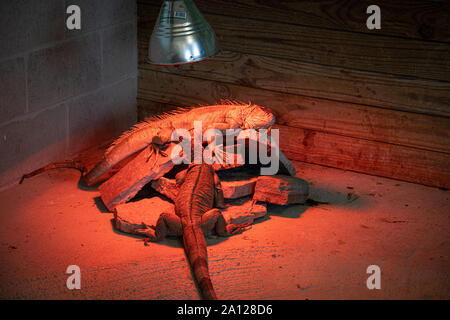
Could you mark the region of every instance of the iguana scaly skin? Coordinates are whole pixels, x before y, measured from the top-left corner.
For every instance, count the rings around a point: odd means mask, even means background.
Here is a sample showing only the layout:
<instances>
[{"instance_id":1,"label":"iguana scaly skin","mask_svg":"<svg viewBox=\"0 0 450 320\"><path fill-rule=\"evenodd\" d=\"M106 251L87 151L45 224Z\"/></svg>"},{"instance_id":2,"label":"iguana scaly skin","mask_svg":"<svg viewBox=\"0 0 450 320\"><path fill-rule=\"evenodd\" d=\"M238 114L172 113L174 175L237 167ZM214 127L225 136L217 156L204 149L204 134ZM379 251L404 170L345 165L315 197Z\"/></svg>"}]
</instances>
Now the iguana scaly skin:
<instances>
[{"instance_id":1,"label":"iguana scaly skin","mask_svg":"<svg viewBox=\"0 0 450 320\"><path fill-rule=\"evenodd\" d=\"M150 118L136 125L130 130L122 134L106 151L103 160L98 163L95 167L84 176L84 179L88 185L92 184L105 173L122 160L152 144L155 146L164 145L171 141L172 132L176 129L194 130L194 121L202 121L202 135L207 129L214 128L219 130L234 129L259 129L271 127L275 121L275 117L269 109L255 105L230 102L224 102L220 105L216 105L191 108L182 108L172 112Z\"/></svg>"},{"instance_id":2,"label":"iguana scaly skin","mask_svg":"<svg viewBox=\"0 0 450 320\"><path fill-rule=\"evenodd\" d=\"M214 229L219 236L228 236L239 232L246 229L250 224L227 224L222 214L219 209L213 208L215 203L216 206L223 207L223 194L220 187L220 182L211 165L203 164L199 165L191 165L188 169L184 177L179 180L181 184L178 195L175 201L175 214L164 213L160 215L155 228L137 229L133 231L138 234L144 235L152 241L161 241L167 234L168 230L173 232L182 237L185 250L193 270L194 275L202 296L205 299L217 299L208 271L206 241L203 233Z\"/></svg>"}]
</instances>

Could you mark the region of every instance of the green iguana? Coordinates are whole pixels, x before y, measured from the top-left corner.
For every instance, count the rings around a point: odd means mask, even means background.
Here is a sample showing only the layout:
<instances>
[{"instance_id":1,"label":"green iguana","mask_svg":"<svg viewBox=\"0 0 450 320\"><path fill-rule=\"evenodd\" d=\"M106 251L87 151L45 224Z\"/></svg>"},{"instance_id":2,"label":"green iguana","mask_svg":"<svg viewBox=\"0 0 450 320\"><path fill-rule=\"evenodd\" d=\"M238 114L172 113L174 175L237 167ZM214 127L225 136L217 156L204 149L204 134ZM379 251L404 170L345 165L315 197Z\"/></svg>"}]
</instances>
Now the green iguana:
<instances>
[{"instance_id":1,"label":"green iguana","mask_svg":"<svg viewBox=\"0 0 450 320\"><path fill-rule=\"evenodd\" d=\"M203 233L214 229L219 236L228 236L239 232L246 229L250 224L227 224L222 214L219 209L212 207L223 207L223 193L221 192L220 181L212 166L204 163L199 165L190 165L183 177L176 180L181 184L178 195L175 200L175 214L163 213L160 216L155 227L153 228L149 226L144 229L135 229L134 232L145 236L151 241L159 241L165 238L169 230L182 237L185 250L193 270L194 275L202 296L205 299L218 299L212 285L208 270L206 241Z\"/></svg>"},{"instance_id":2,"label":"green iguana","mask_svg":"<svg viewBox=\"0 0 450 320\"><path fill-rule=\"evenodd\" d=\"M93 184L105 173L122 160L152 144L154 147L154 151L159 152L157 146L165 145L171 141L172 132L176 129L181 129L192 130L194 127L194 121L202 121L202 134L208 129L214 128L219 130L234 129L260 129L269 128L275 123L275 118L270 109L265 108L252 104L247 104L225 101L220 105L216 105L191 108L181 108L165 114L152 117L136 125L130 130L122 134L106 151L103 159L91 170L84 177L85 182L89 185Z\"/></svg>"}]
</instances>

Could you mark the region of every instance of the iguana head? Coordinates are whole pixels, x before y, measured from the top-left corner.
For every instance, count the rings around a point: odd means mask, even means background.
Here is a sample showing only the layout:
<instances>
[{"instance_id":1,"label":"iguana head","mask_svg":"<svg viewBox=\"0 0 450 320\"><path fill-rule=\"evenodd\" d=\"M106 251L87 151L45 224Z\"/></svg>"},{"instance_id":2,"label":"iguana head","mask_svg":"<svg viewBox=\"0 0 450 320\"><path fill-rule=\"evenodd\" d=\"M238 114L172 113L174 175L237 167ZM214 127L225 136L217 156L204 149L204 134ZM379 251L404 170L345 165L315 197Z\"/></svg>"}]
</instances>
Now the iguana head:
<instances>
[{"instance_id":1,"label":"iguana head","mask_svg":"<svg viewBox=\"0 0 450 320\"><path fill-rule=\"evenodd\" d=\"M275 122L275 116L269 108L265 108L254 104L249 104L243 108L242 113L242 117L243 129L256 129L254 130L262 129L266 129L271 127Z\"/></svg>"}]
</instances>

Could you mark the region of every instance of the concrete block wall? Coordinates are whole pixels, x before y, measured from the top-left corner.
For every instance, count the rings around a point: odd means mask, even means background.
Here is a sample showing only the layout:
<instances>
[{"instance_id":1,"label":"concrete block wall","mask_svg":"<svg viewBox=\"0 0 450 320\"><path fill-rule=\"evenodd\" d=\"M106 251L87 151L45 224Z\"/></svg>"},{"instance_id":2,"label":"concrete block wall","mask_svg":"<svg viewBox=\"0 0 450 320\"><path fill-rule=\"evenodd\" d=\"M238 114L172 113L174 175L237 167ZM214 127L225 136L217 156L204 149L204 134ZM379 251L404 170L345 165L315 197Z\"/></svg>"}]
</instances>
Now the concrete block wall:
<instances>
[{"instance_id":1,"label":"concrete block wall","mask_svg":"<svg viewBox=\"0 0 450 320\"><path fill-rule=\"evenodd\" d=\"M15 184L22 175L49 163L71 158L82 150L116 136L136 122L137 112L136 104L137 86L137 24L135 0L19 0L0 2L0 190ZM68 30L66 26L66 8L73 3L81 8L81 30Z\"/></svg>"}]
</instances>

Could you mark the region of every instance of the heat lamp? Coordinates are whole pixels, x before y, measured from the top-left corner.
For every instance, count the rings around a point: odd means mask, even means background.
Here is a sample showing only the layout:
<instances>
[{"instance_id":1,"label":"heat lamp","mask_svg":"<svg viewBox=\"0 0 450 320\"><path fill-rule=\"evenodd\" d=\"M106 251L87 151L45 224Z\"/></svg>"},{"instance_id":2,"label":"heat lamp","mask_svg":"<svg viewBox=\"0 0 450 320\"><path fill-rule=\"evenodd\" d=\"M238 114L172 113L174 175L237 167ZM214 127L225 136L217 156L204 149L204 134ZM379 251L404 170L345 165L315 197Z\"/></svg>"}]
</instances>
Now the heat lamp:
<instances>
[{"instance_id":1,"label":"heat lamp","mask_svg":"<svg viewBox=\"0 0 450 320\"><path fill-rule=\"evenodd\" d=\"M219 46L214 31L202 15L192 0L164 0L150 39L148 54L149 62L153 64L162 65L166 65L183 64L197 62L206 59L215 55L219 52Z\"/></svg>"}]
</instances>

